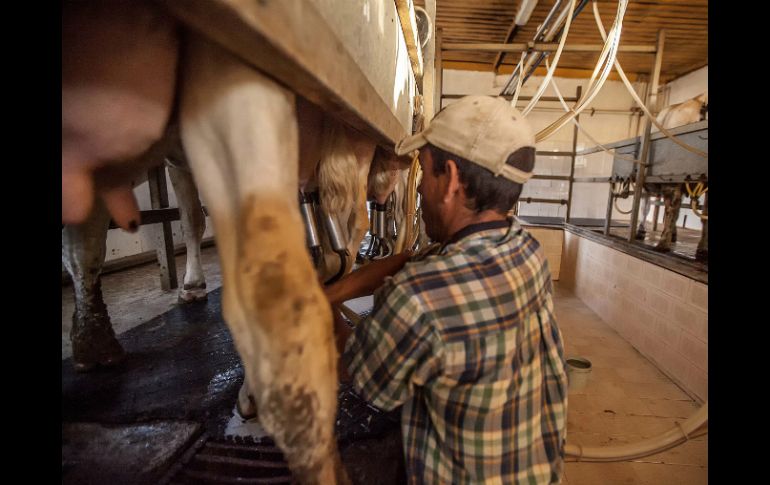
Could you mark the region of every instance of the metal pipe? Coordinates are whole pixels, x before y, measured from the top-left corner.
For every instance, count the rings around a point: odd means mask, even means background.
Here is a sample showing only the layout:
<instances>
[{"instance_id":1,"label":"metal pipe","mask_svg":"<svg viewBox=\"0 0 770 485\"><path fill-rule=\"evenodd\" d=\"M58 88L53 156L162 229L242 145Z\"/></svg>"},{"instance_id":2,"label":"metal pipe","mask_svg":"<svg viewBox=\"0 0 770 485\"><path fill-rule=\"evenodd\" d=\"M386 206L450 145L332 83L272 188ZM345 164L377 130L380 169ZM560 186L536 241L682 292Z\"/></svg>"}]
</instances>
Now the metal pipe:
<instances>
[{"instance_id":1,"label":"metal pipe","mask_svg":"<svg viewBox=\"0 0 770 485\"><path fill-rule=\"evenodd\" d=\"M578 136L578 129L579 115L574 118L576 122L573 131L573 138L571 158L568 192L568 201L566 211L565 222L569 224L571 216L574 177L576 158L576 151ZM576 98L580 99L582 95L582 86L578 86L576 90Z\"/></svg>"},{"instance_id":2,"label":"metal pipe","mask_svg":"<svg viewBox=\"0 0 770 485\"><path fill-rule=\"evenodd\" d=\"M563 10L563 13L548 34L544 38L544 40L549 41L555 38L560 38L564 28L563 22L564 23L568 9L568 7ZM542 51L534 64L528 71L522 82L523 84L529 79L540 64L547 56L548 54ZM575 8L572 18L574 20L579 14L588 2L588 0L582 0ZM556 28L559 28L558 32L556 32Z\"/></svg>"},{"instance_id":3,"label":"metal pipe","mask_svg":"<svg viewBox=\"0 0 770 485\"><path fill-rule=\"evenodd\" d=\"M507 43L514 39L519 27L526 25L530 18L533 11L538 4L538 0L523 0L519 7L519 9L514 17L512 25L509 28L504 42ZM502 62L505 54L502 51L497 54L493 64L493 71L497 72L498 68Z\"/></svg>"},{"instance_id":4,"label":"metal pipe","mask_svg":"<svg viewBox=\"0 0 770 485\"><path fill-rule=\"evenodd\" d=\"M384 239L387 235L386 218L386 205L384 204L375 203L375 211L374 218L376 235Z\"/></svg>"},{"instance_id":5,"label":"metal pipe","mask_svg":"<svg viewBox=\"0 0 770 485\"><path fill-rule=\"evenodd\" d=\"M655 58L652 69L652 76L647 104L650 111L654 114L657 110L657 96L663 52L665 41L665 30L659 30L657 40L657 48ZM647 118L645 122L644 140L642 144L640 163L637 170L636 187L644 187L644 180L649 164L649 159L651 136L651 129L652 123L650 118ZM638 217L638 213L641 195L641 189L634 196L631 218L631 224L628 241L633 242L636 236Z\"/></svg>"},{"instance_id":6,"label":"metal pipe","mask_svg":"<svg viewBox=\"0 0 770 485\"><path fill-rule=\"evenodd\" d=\"M300 191L299 196L300 209L305 228L306 236L306 241L308 248L320 247L321 243L317 225L315 218L313 204L313 197Z\"/></svg>"},{"instance_id":7,"label":"metal pipe","mask_svg":"<svg viewBox=\"0 0 770 485\"><path fill-rule=\"evenodd\" d=\"M325 213L323 218L326 231L333 250L336 252L346 252L347 250L339 225L335 216Z\"/></svg>"},{"instance_id":8,"label":"metal pipe","mask_svg":"<svg viewBox=\"0 0 770 485\"><path fill-rule=\"evenodd\" d=\"M528 62L525 71L527 72L523 80L522 84L526 82L547 55L546 53L541 52L533 63ZM563 30L558 21L544 37L545 41L550 41L554 36L554 31L556 37L560 36ZM513 92L508 92L510 86L515 86L517 82L516 77L520 69L516 69L506 84L500 94L513 94ZM582 0L575 8L572 18L574 20L579 14L588 2L588 0ZM567 13L569 9L569 4L560 14L560 22L563 23L566 18ZM534 39L535 42L539 41L538 36L543 29L539 29ZM561 4L561 1L553 7ZM553 10L549 14L550 17ZM560 26L560 30L556 31ZM547 23L545 21L543 25Z\"/></svg>"},{"instance_id":9,"label":"metal pipe","mask_svg":"<svg viewBox=\"0 0 770 485\"><path fill-rule=\"evenodd\" d=\"M535 42L539 40L543 32L550 24L553 19L555 14L559 9L564 0L557 0L547 15L544 21L538 28L533 38ZM519 63L501 92L501 94L505 94L509 86L517 84L517 76L519 76L524 65L523 61ZM525 56L529 58L529 55Z\"/></svg>"}]
</instances>

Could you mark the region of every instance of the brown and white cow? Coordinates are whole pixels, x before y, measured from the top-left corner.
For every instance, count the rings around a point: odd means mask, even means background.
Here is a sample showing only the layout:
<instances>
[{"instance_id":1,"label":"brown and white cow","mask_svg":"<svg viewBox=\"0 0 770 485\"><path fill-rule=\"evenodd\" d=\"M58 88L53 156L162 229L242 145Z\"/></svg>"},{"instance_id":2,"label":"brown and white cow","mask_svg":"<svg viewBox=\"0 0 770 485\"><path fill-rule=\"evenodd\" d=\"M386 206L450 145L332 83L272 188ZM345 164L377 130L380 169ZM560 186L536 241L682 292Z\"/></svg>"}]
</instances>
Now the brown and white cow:
<instances>
[{"instance_id":1,"label":"brown and white cow","mask_svg":"<svg viewBox=\"0 0 770 485\"><path fill-rule=\"evenodd\" d=\"M244 366L246 383L252 391L262 424L283 451L298 482L331 484L347 481L333 435L337 401L337 362L330 306L323 293L306 246L297 198L303 149L299 142L306 135L302 117L298 121L297 96L227 51L192 32L184 32L184 55L180 57L180 27L151 2L66 2L63 9L62 76L62 218L65 223L84 222L99 199L121 228L135 226L139 214L129 181L133 173L146 168L127 163L160 139L176 105L184 150L212 221L222 270L222 311ZM354 135L348 138L356 155L358 188L365 186L368 173L363 166L373 144ZM360 217L351 226L348 214L348 231L365 227ZM339 209L321 196L329 212ZM366 190L359 190L355 199L360 202Z\"/></svg>"}]
</instances>

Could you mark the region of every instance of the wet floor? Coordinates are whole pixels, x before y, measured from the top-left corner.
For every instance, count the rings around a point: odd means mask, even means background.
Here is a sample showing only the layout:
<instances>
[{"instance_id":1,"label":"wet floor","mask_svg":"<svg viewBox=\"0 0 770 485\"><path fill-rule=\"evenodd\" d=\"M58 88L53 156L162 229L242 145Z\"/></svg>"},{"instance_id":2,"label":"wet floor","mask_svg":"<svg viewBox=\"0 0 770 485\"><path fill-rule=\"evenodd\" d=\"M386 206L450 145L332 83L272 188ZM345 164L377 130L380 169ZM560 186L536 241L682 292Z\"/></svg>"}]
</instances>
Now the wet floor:
<instances>
[{"instance_id":1,"label":"wet floor","mask_svg":"<svg viewBox=\"0 0 770 485\"><path fill-rule=\"evenodd\" d=\"M221 289L213 289L207 301L181 307L175 303L175 292L161 292L157 286L157 266L146 266L104 276L103 287L113 319L124 323L115 330L129 357L118 368L76 375L62 343L62 483L133 483L155 483L188 444L202 433L221 438L230 419L243 372L221 315ZM555 308L568 356L582 356L592 361L593 368L586 387L569 393L568 441L585 445L609 445L630 443L666 431L693 413L699 405L569 291L556 283ZM341 412L337 430L345 463L360 484L377 475L388 484L398 466L398 453L392 453L398 444L397 417L377 412L344 388L340 392ZM659 455L618 463L567 463L563 483L583 485L603 483L688 485L707 483L708 443L706 435ZM209 288L218 288L218 270L214 248L204 250ZM67 338L69 288L63 288L62 341ZM348 306L359 312L366 311L371 299L361 299ZM144 278L147 288L136 287L135 278ZM167 446L154 449L147 444L164 442ZM144 469L126 464L146 462ZM121 293L132 303L122 301ZM143 429L147 438L139 438Z\"/></svg>"}]
</instances>

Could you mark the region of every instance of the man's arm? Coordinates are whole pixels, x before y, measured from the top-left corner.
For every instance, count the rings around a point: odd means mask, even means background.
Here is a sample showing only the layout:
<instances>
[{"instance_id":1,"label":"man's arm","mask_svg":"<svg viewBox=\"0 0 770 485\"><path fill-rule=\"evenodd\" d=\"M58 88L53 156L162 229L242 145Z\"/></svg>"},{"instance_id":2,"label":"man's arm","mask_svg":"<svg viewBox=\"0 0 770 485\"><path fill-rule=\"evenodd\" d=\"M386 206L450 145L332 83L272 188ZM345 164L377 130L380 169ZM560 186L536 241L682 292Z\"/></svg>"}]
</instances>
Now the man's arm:
<instances>
[{"instance_id":1,"label":"man's arm","mask_svg":"<svg viewBox=\"0 0 770 485\"><path fill-rule=\"evenodd\" d=\"M339 355L338 364L338 377L340 382L347 383L351 381L351 378L348 372L347 367L348 362L346 362L343 356L347 340L354 330L346 324L340 313L338 307L334 306L333 305L332 310L334 321L334 330L336 347Z\"/></svg>"},{"instance_id":2,"label":"man's arm","mask_svg":"<svg viewBox=\"0 0 770 485\"><path fill-rule=\"evenodd\" d=\"M401 269L411 256L412 252L404 252L372 262L345 276L336 282L325 287L324 291L330 303L334 306L351 299L372 294L378 288L383 284L385 278L393 275Z\"/></svg>"}]
</instances>

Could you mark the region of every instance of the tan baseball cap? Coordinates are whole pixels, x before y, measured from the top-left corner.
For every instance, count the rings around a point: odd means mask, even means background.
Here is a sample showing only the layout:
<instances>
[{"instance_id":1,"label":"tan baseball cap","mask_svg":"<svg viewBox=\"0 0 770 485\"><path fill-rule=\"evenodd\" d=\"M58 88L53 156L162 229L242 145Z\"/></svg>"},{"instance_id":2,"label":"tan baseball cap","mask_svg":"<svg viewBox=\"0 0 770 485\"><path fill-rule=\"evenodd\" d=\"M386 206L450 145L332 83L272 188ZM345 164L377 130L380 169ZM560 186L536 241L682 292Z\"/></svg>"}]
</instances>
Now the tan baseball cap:
<instances>
[{"instance_id":1,"label":"tan baseball cap","mask_svg":"<svg viewBox=\"0 0 770 485\"><path fill-rule=\"evenodd\" d=\"M522 184L529 180L534 173L523 171L506 163L510 155L524 147L535 147L535 137L528 123L522 114L503 98L490 96L470 95L463 98L441 110L423 131L403 139L395 147L396 155L404 155L420 148L428 143L473 162L489 170L497 176L502 176L514 182Z\"/></svg>"}]
</instances>

